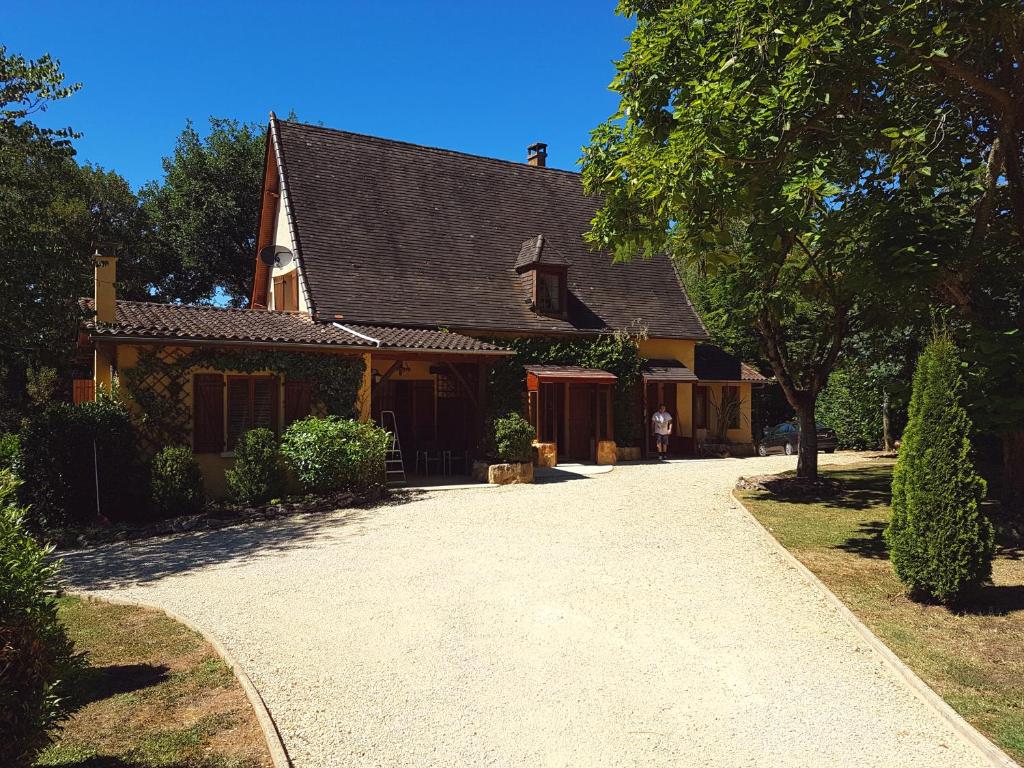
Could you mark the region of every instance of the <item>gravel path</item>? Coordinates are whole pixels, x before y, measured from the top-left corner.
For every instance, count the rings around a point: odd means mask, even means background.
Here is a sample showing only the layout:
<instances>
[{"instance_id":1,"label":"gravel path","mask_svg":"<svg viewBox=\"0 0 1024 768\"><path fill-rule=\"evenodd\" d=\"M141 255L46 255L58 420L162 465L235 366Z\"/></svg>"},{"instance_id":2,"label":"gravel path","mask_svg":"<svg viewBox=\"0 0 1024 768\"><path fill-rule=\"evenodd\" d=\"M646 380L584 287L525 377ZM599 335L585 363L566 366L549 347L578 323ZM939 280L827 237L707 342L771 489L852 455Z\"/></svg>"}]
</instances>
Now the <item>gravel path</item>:
<instances>
[{"instance_id":1,"label":"gravel path","mask_svg":"<svg viewBox=\"0 0 1024 768\"><path fill-rule=\"evenodd\" d=\"M888 766L934 768L984 766L982 760L903 685L828 604L765 542L752 519L728 495L736 477L793 468L795 457L622 466L607 475L535 486L428 492L400 504L90 550L65 557L74 586L160 604L190 618L215 635L239 660L263 695L297 766L772 766ZM822 461L859 460L840 454Z\"/></svg>"}]
</instances>

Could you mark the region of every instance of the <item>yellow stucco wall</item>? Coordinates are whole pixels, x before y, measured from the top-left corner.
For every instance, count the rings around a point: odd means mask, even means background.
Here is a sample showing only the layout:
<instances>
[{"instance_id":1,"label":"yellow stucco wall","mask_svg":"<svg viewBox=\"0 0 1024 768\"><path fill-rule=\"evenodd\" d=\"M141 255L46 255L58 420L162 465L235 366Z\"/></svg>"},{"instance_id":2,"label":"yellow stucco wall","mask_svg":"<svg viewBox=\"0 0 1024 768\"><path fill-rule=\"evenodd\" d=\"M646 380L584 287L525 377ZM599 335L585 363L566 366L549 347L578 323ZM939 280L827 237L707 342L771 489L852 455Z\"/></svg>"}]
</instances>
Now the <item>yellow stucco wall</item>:
<instances>
[{"instance_id":1,"label":"yellow stucco wall","mask_svg":"<svg viewBox=\"0 0 1024 768\"><path fill-rule=\"evenodd\" d=\"M729 442L746 445L753 443L752 434L751 399L752 389L750 383L738 383L740 404L740 423L738 428L726 430L726 437ZM710 383L705 385L709 391L709 404L708 421L710 426L716 414L710 404L721 404L723 386L729 385L718 383ZM709 429L697 429L697 441L708 439Z\"/></svg>"},{"instance_id":2,"label":"yellow stucco wall","mask_svg":"<svg viewBox=\"0 0 1024 768\"><path fill-rule=\"evenodd\" d=\"M676 359L693 371L696 345L695 340L654 338L646 338L638 341L638 346L641 356L647 359ZM682 437L693 437L692 418L692 401L693 389L691 385L681 384L676 386L676 404L665 404L672 414L677 432ZM659 404L647 403L652 414ZM644 415L649 419L651 414Z\"/></svg>"}]
</instances>

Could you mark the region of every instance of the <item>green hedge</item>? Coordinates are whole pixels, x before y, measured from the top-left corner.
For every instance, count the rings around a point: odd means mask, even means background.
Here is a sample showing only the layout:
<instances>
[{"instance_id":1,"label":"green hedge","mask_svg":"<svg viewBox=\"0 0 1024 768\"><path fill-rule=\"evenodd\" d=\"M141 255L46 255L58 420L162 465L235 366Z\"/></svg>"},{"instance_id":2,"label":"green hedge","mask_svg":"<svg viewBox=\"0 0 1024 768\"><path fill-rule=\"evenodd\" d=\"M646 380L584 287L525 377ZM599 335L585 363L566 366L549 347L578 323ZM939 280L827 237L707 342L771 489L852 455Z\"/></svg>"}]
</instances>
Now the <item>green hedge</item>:
<instances>
[{"instance_id":1,"label":"green hedge","mask_svg":"<svg viewBox=\"0 0 1024 768\"><path fill-rule=\"evenodd\" d=\"M29 505L28 522L33 529L54 529L70 525L91 523L96 519L97 501L96 474L98 470L100 512L110 520L133 521L146 518L149 512L148 472L142 460L130 415L122 403L109 396L101 396L97 401L75 405L59 402L27 418L19 435L21 452L22 501Z\"/></svg>"},{"instance_id":2,"label":"green hedge","mask_svg":"<svg viewBox=\"0 0 1024 768\"><path fill-rule=\"evenodd\" d=\"M287 428L282 441L281 451L288 465L306 493L327 493L345 489L363 490L384 484L384 461L390 437L387 432L371 424L333 417L310 417L295 422Z\"/></svg>"},{"instance_id":3,"label":"green hedge","mask_svg":"<svg viewBox=\"0 0 1024 768\"><path fill-rule=\"evenodd\" d=\"M186 446L169 446L160 451L153 459L151 475L151 494L155 510L161 517L168 517L195 514L201 511L204 505L205 497L202 475L198 464L190 448Z\"/></svg>"},{"instance_id":4,"label":"green hedge","mask_svg":"<svg viewBox=\"0 0 1024 768\"><path fill-rule=\"evenodd\" d=\"M16 480L9 471L0 471L0 735L0 766L28 766L52 738L51 733L69 713L69 696L72 691L73 678L81 664L63 626L58 620L56 601L49 593L54 587L58 565L49 557L51 550L38 544L25 528L25 510L15 503Z\"/></svg>"},{"instance_id":5,"label":"green hedge","mask_svg":"<svg viewBox=\"0 0 1024 768\"><path fill-rule=\"evenodd\" d=\"M817 401L816 418L818 422L835 430L839 447L859 450L880 448L882 440L882 408L883 392L864 372L855 367L839 367L832 372Z\"/></svg>"},{"instance_id":6,"label":"green hedge","mask_svg":"<svg viewBox=\"0 0 1024 768\"><path fill-rule=\"evenodd\" d=\"M243 505L251 505L263 503L283 495L286 482L285 469L277 438L270 429L260 428L245 432L238 440L235 446L235 462L233 467L226 470L226 480L233 499Z\"/></svg>"},{"instance_id":7,"label":"green hedge","mask_svg":"<svg viewBox=\"0 0 1024 768\"><path fill-rule=\"evenodd\" d=\"M915 370L909 416L893 478L891 519L885 533L894 570L912 597L934 599L947 604L960 603L990 578L994 543L993 527L980 508L986 492L985 482L974 469L970 439L972 424L961 402L965 387L958 350L949 336L939 333L923 352Z\"/></svg>"}]
</instances>

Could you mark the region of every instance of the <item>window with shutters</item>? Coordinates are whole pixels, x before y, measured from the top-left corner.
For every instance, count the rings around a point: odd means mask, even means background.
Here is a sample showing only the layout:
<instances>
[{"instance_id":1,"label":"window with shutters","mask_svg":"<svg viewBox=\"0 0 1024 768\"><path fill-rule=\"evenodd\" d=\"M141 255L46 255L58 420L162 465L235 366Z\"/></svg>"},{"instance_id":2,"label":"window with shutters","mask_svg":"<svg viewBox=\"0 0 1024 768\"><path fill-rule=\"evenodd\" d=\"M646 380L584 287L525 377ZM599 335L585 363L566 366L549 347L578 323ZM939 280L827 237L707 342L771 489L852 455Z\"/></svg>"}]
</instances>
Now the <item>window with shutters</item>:
<instances>
[{"instance_id":1,"label":"window with shutters","mask_svg":"<svg viewBox=\"0 0 1024 768\"><path fill-rule=\"evenodd\" d=\"M297 269L287 273L273 278L273 302L275 310L286 311L298 311L298 290Z\"/></svg>"},{"instance_id":2,"label":"window with shutters","mask_svg":"<svg viewBox=\"0 0 1024 768\"><path fill-rule=\"evenodd\" d=\"M227 405L226 436L228 449L232 449L240 435L249 430L263 427L278 432L277 408L278 382L277 376L227 376Z\"/></svg>"},{"instance_id":3,"label":"window with shutters","mask_svg":"<svg viewBox=\"0 0 1024 768\"><path fill-rule=\"evenodd\" d=\"M224 448L224 377L220 374L196 374L193 379L193 450L197 453L220 453Z\"/></svg>"}]
</instances>

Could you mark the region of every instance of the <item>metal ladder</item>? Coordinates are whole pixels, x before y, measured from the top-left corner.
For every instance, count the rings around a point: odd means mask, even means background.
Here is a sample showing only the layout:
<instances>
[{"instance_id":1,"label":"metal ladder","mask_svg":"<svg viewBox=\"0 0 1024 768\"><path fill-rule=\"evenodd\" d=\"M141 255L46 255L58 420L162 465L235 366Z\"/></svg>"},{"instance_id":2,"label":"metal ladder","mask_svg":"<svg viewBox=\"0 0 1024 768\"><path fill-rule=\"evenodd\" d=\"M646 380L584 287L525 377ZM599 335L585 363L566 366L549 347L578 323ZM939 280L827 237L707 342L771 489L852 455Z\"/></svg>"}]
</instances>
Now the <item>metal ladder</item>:
<instances>
[{"instance_id":1,"label":"metal ladder","mask_svg":"<svg viewBox=\"0 0 1024 768\"><path fill-rule=\"evenodd\" d=\"M385 479L387 485L398 485L407 483L397 425L397 420L393 411L387 410L381 412L381 427L391 433L391 442L386 453L385 466Z\"/></svg>"}]
</instances>

